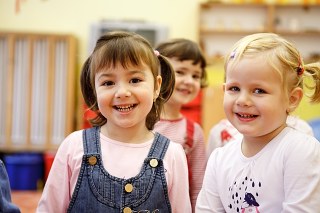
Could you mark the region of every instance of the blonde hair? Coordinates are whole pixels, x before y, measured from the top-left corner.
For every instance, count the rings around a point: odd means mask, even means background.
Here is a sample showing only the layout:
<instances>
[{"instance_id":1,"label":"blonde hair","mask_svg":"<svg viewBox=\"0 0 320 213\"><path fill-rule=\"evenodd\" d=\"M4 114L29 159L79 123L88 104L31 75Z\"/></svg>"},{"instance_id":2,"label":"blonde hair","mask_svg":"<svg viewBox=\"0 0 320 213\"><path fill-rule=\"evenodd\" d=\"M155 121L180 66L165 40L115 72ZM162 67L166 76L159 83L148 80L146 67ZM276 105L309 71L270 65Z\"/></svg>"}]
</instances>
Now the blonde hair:
<instances>
[{"instance_id":1,"label":"blonde hair","mask_svg":"<svg viewBox=\"0 0 320 213\"><path fill-rule=\"evenodd\" d=\"M254 57L263 56L268 64L278 73L283 83L284 91L289 92L297 87L303 88L304 84L304 77L311 77L314 83L313 85L304 85L311 90L313 90L313 94L308 95L312 103L316 103L320 102L320 63L304 64L300 53L294 45L279 35L272 33L258 33L246 36L239 40L232 48L230 52L226 57L224 67L226 71L228 66L234 67L243 57Z\"/></svg>"}]
</instances>

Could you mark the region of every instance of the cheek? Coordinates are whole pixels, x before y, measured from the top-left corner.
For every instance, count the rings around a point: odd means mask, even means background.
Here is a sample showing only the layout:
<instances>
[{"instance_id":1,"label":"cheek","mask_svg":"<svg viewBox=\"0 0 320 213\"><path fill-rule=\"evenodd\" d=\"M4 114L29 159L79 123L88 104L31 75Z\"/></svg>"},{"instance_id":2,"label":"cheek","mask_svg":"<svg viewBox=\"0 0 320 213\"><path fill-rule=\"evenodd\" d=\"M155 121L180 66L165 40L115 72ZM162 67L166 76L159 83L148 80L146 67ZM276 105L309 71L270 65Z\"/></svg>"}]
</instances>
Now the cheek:
<instances>
[{"instance_id":1,"label":"cheek","mask_svg":"<svg viewBox=\"0 0 320 213\"><path fill-rule=\"evenodd\" d=\"M199 94L201 87L200 82L198 83L196 83L194 88L194 92L196 95Z\"/></svg>"},{"instance_id":2,"label":"cheek","mask_svg":"<svg viewBox=\"0 0 320 213\"><path fill-rule=\"evenodd\" d=\"M222 105L223 103L223 109L224 107L225 111L230 108L232 107L232 105L230 97L227 96L229 95L224 94L223 101Z\"/></svg>"},{"instance_id":3,"label":"cheek","mask_svg":"<svg viewBox=\"0 0 320 213\"><path fill-rule=\"evenodd\" d=\"M106 103L109 102L111 97L109 96L111 95L109 95L104 92L100 92L98 91L96 95L97 99L98 106L99 108L103 105L104 105L108 104Z\"/></svg>"},{"instance_id":4,"label":"cheek","mask_svg":"<svg viewBox=\"0 0 320 213\"><path fill-rule=\"evenodd\" d=\"M175 85L177 85L181 83L182 83L183 79L182 77L176 74L175 75Z\"/></svg>"}]
</instances>

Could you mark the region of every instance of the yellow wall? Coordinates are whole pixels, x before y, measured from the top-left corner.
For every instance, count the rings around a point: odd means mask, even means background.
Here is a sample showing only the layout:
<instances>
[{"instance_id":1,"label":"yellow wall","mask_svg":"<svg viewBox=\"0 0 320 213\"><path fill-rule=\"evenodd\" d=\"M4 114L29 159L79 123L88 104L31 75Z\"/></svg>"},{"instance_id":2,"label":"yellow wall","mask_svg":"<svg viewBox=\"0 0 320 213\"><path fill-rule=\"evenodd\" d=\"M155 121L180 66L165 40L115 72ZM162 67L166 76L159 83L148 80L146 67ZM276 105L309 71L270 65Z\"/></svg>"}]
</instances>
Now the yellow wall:
<instances>
[{"instance_id":1,"label":"yellow wall","mask_svg":"<svg viewBox=\"0 0 320 213\"><path fill-rule=\"evenodd\" d=\"M17 14L15 11L15 0L0 0L0 31L18 31L58 33L73 34L78 39L79 51L78 61L81 65L87 56L87 50L90 24L104 19L121 20L140 20L158 23L168 26L169 30L169 38L178 37L184 37L196 41L198 40L198 4L200 0L102 0L20 0L21 4L21 10Z\"/></svg>"}]
</instances>

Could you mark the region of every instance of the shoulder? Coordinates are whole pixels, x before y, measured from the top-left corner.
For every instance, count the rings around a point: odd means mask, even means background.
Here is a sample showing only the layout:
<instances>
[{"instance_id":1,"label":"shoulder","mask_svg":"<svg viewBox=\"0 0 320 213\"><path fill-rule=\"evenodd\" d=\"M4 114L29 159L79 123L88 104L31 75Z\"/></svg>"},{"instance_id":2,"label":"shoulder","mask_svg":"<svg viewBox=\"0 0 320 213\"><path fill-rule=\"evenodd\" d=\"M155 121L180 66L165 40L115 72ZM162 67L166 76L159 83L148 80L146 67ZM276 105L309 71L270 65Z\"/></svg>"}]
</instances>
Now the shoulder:
<instances>
[{"instance_id":1,"label":"shoulder","mask_svg":"<svg viewBox=\"0 0 320 213\"><path fill-rule=\"evenodd\" d=\"M300 145L298 144L305 145L312 144L317 146L320 145L319 141L313 136L289 126L290 127L286 127L283 131L285 131L285 135L284 138L287 142L288 143L293 143L296 145Z\"/></svg>"},{"instance_id":2,"label":"shoulder","mask_svg":"<svg viewBox=\"0 0 320 213\"><path fill-rule=\"evenodd\" d=\"M176 133L178 131L185 131L185 120L183 119L171 120L161 119L156 123L154 127L154 131L167 135L172 133Z\"/></svg>"},{"instance_id":3,"label":"shoulder","mask_svg":"<svg viewBox=\"0 0 320 213\"><path fill-rule=\"evenodd\" d=\"M180 152L185 155L182 145L174 142L170 140L168 148L168 152L175 153L175 152L180 153Z\"/></svg>"},{"instance_id":4,"label":"shoulder","mask_svg":"<svg viewBox=\"0 0 320 213\"><path fill-rule=\"evenodd\" d=\"M233 161L233 159L238 159L238 156L241 152L241 140L236 140L231 143L227 143L226 145L222 147L218 147L212 151L211 155L210 153L209 161L211 158L211 160L215 159L216 161L223 162L227 162L227 164L231 164L229 163Z\"/></svg>"},{"instance_id":5,"label":"shoulder","mask_svg":"<svg viewBox=\"0 0 320 213\"><path fill-rule=\"evenodd\" d=\"M187 127L188 128L193 128L195 133L199 133L203 134L203 130L202 126L198 123L188 118L184 117L183 122L185 122Z\"/></svg>"},{"instance_id":6,"label":"shoulder","mask_svg":"<svg viewBox=\"0 0 320 213\"><path fill-rule=\"evenodd\" d=\"M220 122L213 126L210 130L210 134L221 134L222 131L226 131L231 135L233 136L240 135L240 134L236 128L226 119L222 119Z\"/></svg>"},{"instance_id":7,"label":"shoulder","mask_svg":"<svg viewBox=\"0 0 320 213\"><path fill-rule=\"evenodd\" d=\"M66 137L61 144L61 146L72 146L80 144L82 144L83 138L83 131L85 130L77 130L79 131L75 131L66 136Z\"/></svg>"},{"instance_id":8,"label":"shoulder","mask_svg":"<svg viewBox=\"0 0 320 213\"><path fill-rule=\"evenodd\" d=\"M85 129L81 129L83 130L78 130L71 133L67 136L65 140L71 140L69 139L80 138L78 137L82 138L83 133Z\"/></svg>"},{"instance_id":9,"label":"shoulder","mask_svg":"<svg viewBox=\"0 0 320 213\"><path fill-rule=\"evenodd\" d=\"M288 116L286 121L287 125L299 131L314 136L312 128L306 121L299 118L300 117L292 116Z\"/></svg>"},{"instance_id":10,"label":"shoulder","mask_svg":"<svg viewBox=\"0 0 320 213\"><path fill-rule=\"evenodd\" d=\"M165 157L167 160L170 159L181 158L181 156L185 157L185 153L183 148L181 144L174 142L173 141L169 139L169 142Z\"/></svg>"},{"instance_id":11,"label":"shoulder","mask_svg":"<svg viewBox=\"0 0 320 213\"><path fill-rule=\"evenodd\" d=\"M56 156L66 156L64 157L70 156L72 159L72 156L76 155L76 153L80 153L83 154L83 137L82 132L83 134L83 130L79 130L69 134L63 141L60 145L57 152Z\"/></svg>"},{"instance_id":12,"label":"shoulder","mask_svg":"<svg viewBox=\"0 0 320 213\"><path fill-rule=\"evenodd\" d=\"M280 151L282 150L284 154L288 157L289 156L297 156L306 157L316 156L320 157L320 144L318 140L314 137L290 127L288 127L283 130L284 132L284 136L279 138L280 142L279 145Z\"/></svg>"}]
</instances>

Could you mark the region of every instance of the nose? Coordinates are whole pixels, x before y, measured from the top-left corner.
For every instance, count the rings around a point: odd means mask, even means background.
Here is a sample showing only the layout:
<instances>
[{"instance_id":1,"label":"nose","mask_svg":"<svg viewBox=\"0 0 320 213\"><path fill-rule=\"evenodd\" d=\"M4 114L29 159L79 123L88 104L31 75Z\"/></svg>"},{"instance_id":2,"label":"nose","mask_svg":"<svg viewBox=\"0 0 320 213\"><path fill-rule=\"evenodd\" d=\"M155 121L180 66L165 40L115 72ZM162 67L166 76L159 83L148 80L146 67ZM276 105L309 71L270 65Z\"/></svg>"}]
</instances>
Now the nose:
<instances>
[{"instance_id":1,"label":"nose","mask_svg":"<svg viewBox=\"0 0 320 213\"><path fill-rule=\"evenodd\" d=\"M123 98L131 96L131 94L130 90L127 85L121 84L119 84L115 93L115 97L118 98Z\"/></svg>"},{"instance_id":2,"label":"nose","mask_svg":"<svg viewBox=\"0 0 320 213\"><path fill-rule=\"evenodd\" d=\"M185 84L189 84L193 83L194 79L193 79L192 75L185 75L183 79L183 81Z\"/></svg>"},{"instance_id":3,"label":"nose","mask_svg":"<svg viewBox=\"0 0 320 213\"><path fill-rule=\"evenodd\" d=\"M242 90L239 94L239 95L236 100L236 104L239 106L246 107L253 105L252 104L250 97L250 96L247 92L243 91Z\"/></svg>"}]
</instances>

